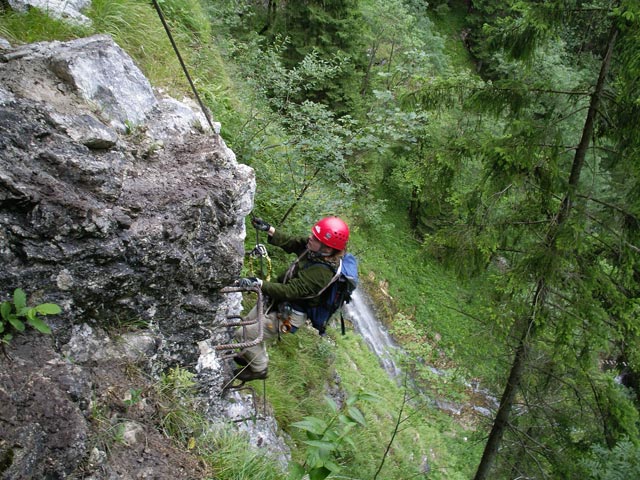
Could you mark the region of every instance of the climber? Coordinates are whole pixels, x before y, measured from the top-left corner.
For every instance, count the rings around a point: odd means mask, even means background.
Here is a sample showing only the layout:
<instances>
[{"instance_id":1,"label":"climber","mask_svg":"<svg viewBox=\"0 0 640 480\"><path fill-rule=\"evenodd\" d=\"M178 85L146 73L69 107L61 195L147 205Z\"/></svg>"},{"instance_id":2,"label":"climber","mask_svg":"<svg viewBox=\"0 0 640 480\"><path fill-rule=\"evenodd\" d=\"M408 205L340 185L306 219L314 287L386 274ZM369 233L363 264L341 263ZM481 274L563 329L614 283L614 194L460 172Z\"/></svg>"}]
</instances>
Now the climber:
<instances>
[{"instance_id":1,"label":"climber","mask_svg":"<svg viewBox=\"0 0 640 480\"><path fill-rule=\"evenodd\" d=\"M246 288L259 286L268 298L263 331L263 341L257 345L242 350L234 359L239 366L234 372L235 378L244 381L267 378L268 370L268 355L266 349L266 341L275 339L280 333L293 333L300 327L304 325L307 319L306 310L319 304L322 292L332 280L341 259L344 255L349 236L349 229L345 222L337 217L326 217L317 222L312 228L310 236L291 236L276 230L273 226L259 218L252 218L252 224L256 229L267 232L269 243L279 247L288 253L296 253L298 257L285 272L281 274L275 282L266 281L253 277L239 279L235 285ZM238 342L250 341L258 337L259 327L257 323L244 328L246 332L243 338L243 327L237 329L234 336ZM257 315L257 307L253 307L245 320L255 320Z\"/></svg>"}]
</instances>

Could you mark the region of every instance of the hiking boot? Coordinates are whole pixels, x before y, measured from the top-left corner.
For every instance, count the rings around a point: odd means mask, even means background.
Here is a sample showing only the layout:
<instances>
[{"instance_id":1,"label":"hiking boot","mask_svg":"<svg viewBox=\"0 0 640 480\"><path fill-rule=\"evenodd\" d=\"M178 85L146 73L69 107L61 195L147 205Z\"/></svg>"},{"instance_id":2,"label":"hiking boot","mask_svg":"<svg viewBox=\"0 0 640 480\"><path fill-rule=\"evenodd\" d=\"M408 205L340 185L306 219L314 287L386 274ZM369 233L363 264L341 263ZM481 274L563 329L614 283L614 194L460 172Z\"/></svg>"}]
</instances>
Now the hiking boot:
<instances>
[{"instance_id":1,"label":"hiking boot","mask_svg":"<svg viewBox=\"0 0 640 480\"><path fill-rule=\"evenodd\" d=\"M248 366L248 362L243 356L239 355L235 355L233 358L234 362L238 365L244 367Z\"/></svg>"},{"instance_id":2,"label":"hiking boot","mask_svg":"<svg viewBox=\"0 0 640 480\"><path fill-rule=\"evenodd\" d=\"M233 371L234 377L244 382L249 381L255 380L266 379L268 375L268 370L266 369L262 371L258 372L254 371L249 368L238 368Z\"/></svg>"}]
</instances>

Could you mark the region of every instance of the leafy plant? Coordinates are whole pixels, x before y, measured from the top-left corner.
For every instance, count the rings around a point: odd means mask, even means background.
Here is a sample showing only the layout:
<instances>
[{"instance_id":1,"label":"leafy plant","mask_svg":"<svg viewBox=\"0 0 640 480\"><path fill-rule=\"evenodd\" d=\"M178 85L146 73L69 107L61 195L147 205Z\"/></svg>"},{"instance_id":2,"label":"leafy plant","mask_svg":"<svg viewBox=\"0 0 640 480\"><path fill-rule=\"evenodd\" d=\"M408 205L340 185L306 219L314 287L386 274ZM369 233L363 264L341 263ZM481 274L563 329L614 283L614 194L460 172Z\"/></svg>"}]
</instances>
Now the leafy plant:
<instances>
[{"instance_id":1,"label":"leafy plant","mask_svg":"<svg viewBox=\"0 0 640 480\"><path fill-rule=\"evenodd\" d=\"M57 304L49 303L40 304L33 307L28 307L26 303L27 298L25 293L22 289L16 288L13 294L13 301L5 301L0 304L0 315L1 313L0 328L1 342L7 344L13 337L13 330L20 332L24 332L26 327L25 323L33 327L42 333L51 334L51 328L37 315L45 315L58 314L62 311Z\"/></svg>"},{"instance_id":2,"label":"leafy plant","mask_svg":"<svg viewBox=\"0 0 640 480\"><path fill-rule=\"evenodd\" d=\"M125 406L130 407L139 403L142 399L142 389L130 388L129 391L124 400Z\"/></svg>"},{"instance_id":3,"label":"leafy plant","mask_svg":"<svg viewBox=\"0 0 640 480\"><path fill-rule=\"evenodd\" d=\"M294 423L293 426L306 432L307 439L304 443L308 446L304 465L292 461L290 468L289 480L300 480L307 474L310 480L322 480L341 469L337 462L341 448L345 443L356 449L356 445L348 433L356 426L367 426L364 416L356 405L358 401L378 399L374 395L366 393L359 393L349 397L343 406L339 408L335 401L329 397L325 397L332 413L332 417L327 421L316 417L308 416L302 421Z\"/></svg>"}]
</instances>

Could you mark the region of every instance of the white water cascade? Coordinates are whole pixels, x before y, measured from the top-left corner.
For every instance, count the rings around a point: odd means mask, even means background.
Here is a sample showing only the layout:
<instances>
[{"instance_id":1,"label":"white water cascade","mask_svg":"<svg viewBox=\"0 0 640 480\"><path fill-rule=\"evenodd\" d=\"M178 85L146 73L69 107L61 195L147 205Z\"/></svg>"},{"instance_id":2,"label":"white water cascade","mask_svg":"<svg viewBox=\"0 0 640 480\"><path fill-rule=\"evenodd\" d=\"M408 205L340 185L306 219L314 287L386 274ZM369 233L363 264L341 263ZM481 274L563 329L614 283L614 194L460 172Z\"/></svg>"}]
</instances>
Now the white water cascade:
<instances>
[{"instance_id":1,"label":"white water cascade","mask_svg":"<svg viewBox=\"0 0 640 480\"><path fill-rule=\"evenodd\" d=\"M378 357L382 367L393 377L398 377L401 371L393 357L401 352L393 339L384 326L377 318L370 301L358 288L354 292L350 303L345 306L345 314L352 322L356 331L361 335L369 347Z\"/></svg>"},{"instance_id":2,"label":"white water cascade","mask_svg":"<svg viewBox=\"0 0 640 480\"><path fill-rule=\"evenodd\" d=\"M397 345L383 324L376 316L370 299L359 290L355 290L350 303L345 306L346 317L353 323L355 329L362 337L366 343L379 359L381 365L392 378L399 379L402 372L397 363L397 358L403 354L401 347ZM486 390L479 388L479 384L466 384L474 395L474 401L481 404L469 403L469 407L484 416L491 416L492 412L496 410L499 404L497 399ZM434 398L432 401L437 408L455 415L460 415L465 405L452 402L444 398ZM427 367L438 376L447 374L431 366Z\"/></svg>"}]
</instances>

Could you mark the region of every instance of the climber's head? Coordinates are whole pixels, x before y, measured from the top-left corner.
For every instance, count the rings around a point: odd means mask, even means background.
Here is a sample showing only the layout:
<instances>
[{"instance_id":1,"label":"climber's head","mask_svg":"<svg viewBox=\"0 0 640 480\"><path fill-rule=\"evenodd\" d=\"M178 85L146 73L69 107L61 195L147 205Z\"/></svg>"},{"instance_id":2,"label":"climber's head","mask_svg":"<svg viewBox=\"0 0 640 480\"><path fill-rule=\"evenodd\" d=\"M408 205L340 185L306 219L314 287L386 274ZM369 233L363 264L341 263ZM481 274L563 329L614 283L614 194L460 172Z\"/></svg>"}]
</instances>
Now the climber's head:
<instances>
[{"instance_id":1,"label":"climber's head","mask_svg":"<svg viewBox=\"0 0 640 480\"><path fill-rule=\"evenodd\" d=\"M346 223L341 219L337 217L325 217L319 221L312 227L309 245L309 249L313 251L318 251L311 248L315 244L314 240L318 242L323 246L334 250L341 251L345 249L349 238L349 229Z\"/></svg>"}]
</instances>

